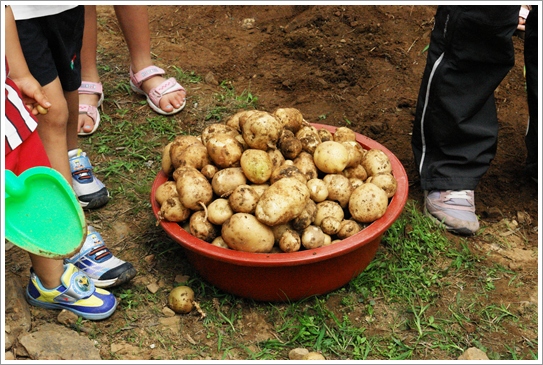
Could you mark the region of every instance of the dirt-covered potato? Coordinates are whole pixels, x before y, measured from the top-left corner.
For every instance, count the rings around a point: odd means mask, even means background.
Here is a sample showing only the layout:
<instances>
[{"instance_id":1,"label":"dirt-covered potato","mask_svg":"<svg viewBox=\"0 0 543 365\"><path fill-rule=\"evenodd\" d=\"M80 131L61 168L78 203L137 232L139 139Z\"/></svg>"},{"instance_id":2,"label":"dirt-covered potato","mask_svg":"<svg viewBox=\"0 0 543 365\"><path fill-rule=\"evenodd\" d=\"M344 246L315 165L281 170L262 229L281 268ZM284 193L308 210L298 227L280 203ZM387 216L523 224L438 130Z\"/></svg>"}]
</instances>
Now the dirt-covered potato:
<instances>
[{"instance_id":1,"label":"dirt-covered potato","mask_svg":"<svg viewBox=\"0 0 543 365\"><path fill-rule=\"evenodd\" d=\"M348 127L343 126L337 128L333 135L334 139L334 141L340 142L347 141L356 141L356 133Z\"/></svg>"},{"instance_id":2,"label":"dirt-covered potato","mask_svg":"<svg viewBox=\"0 0 543 365\"><path fill-rule=\"evenodd\" d=\"M303 115L298 109L294 108L278 108L271 114L282 124L283 128L291 131L295 133L299 130L302 125L303 121Z\"/></svg>"},{"instance_id":3,"label":"dirt-covered potato","mask_svg":"<svg viewBox=\"0 0 543 365\"><path fill-rule=\"evenodd\" d=\"M257 204L255 211L255 217L261 222L269 226L285 223L296 217L302 212L310 198L309 190L306 185L297 179L292 177L285 177L272 184L263 194Z\"/></svg>"},{"instance_id":4,"label":"dirt-covered potato","mask_svg":"<svg viewBox=\"0 0 543 365\"><path fill-rule=\"evenodd\" d=\"M272 184L283 178L288 177L296 178L296 179L305 184L307 181L305 174L303 174L297 166L295 166L291 160L286 160L284 164L273 170L273 171L270 177L269 182Z\"/></svg>"},{"instance_id":5,"label":"dirt-covered potato","mask_svg":"<svg viewBox=\"0 0 543 365\"><path fill-rule=\"evenodd\" d=\"M247 149L242 154L240 160L240 165L247 179L255 184L261 184L268 181L273 171L273 164L267 152L263 150L255 149Z\"/></svg>"},{"instance_id":6,"label":"dirt-covered potato","mask_svg":"<svg viewBox=\"0 0 543 365\"><path fill-rule=\"evenodd\" d=\"M358 166L362 161L365 155L365 151L358 142L354 141L343 141L341 142L346 148L349 155L348 162L346 168Z\"/></svg>"},{"instance_id":7,"label":"dirt-covered potato","mask_svg":"<svg viewBox=\"0 0 543 365\"><path fill-rule=\"evenodd\" d=\"M169 293L168 298L168 305L175 313L182 314L190 313L194 307L194 291L190 287L186 286L177 286Z\"/></svg>"},{"instance_id":8,"label":"dirt-covered potato","mask_svg":"<svg viewBox=\"0 0 543 365\"><path fill-rule=\"evenodd\" d=\"M182 222L187 220L191 215L192 211L189 209L183 206L178 196L173 196L162 202L160 210L158 214L160 220L161 219L172 222Z\"/></svg>"},{"instance_id":9,"label":"dirt-covered potato","mask_svg":"<svg viewBox=\"0 0 543 365\"><path fill-rule=\"evenodd\" d=\"M247 184L247 179L243 172L242 167L232 167L219 170L213 177L211 182L213 191L216 195L220 197L227 198L238 185Z\"/></svg>"},{"instance_id":10,"label":"dirt-covered potato","mask_svg":"<svg viewBox=\"0 0 543 365\"><path fill-rule=\"evenodd\" d=\"M190 135L180 135L175 138L171 143L169 150L170 156L170 160L174 170L180 166L184 166L181 162L186 159L184 157L185 150L188 146L194 143L201 143L201 141L198 137Z\"/></svg>"},{"instance_id":11,"label":"dirt-covered potato","mask_svg":"<svg viewBox=\"0 0 543 365\"><path fill-rule=\"evenodd\" d=\"M332 173L333 174L342 172L346 168L349 161L349 153L345 146L342 143L334 141L327 141L319 144L314 151L313 157L316 167L321 171L328 174Z\"/></svg>"},{"instance_id":12,"label":"dirt-covered potato","mask_svg":"<svg viewBox=\"0 0 543 365\"><path fill-rule=\"evenodd\" d=\"M297 231L301 231L311 224L312 224L315 218L317 209L316 204L313 200L309 199L307 202L305 207L301 213L296 217L290 221L292 227Z\"/></svg>"},{"instance_id":13,"label":"dirt-covered potato","mask_svg":"<svg viewBox=\"0 0 543 365\"><path fill-rule=\"evenodd\" d=\"M221 225L234 214L234 212L231 207L229 203L228 199L222 198L217 198L210 203L207 207L208 216L208 220L213 224L217 225Z\"/></svg>"},{"instance_id":14,"label":"dirt-covered potato","mask_svg":"<svg viewBox=\"0 0 543 365\"><path fill-rule=\"evenodd\" d=\"M328 195L328 191L327 184L321 179L315 178L308 181L307 185L310 191L310 195L311 199L317 203L319 203L327 199Z\"/></svg>"},{"instance_id":15,"label":"dirt-covered potato","mask_svg":"<svg viewBox=\"0 0 543 365\"><path fill-rule=\"evenodd\" d=\"M360 164L353 167L347 167L343 170L342 174L349 178L357 178L363 181L367 179L368 175L364 167Z\"/></svg>"},{"instance_id":16,"label":"dirt-covered potato","mask_svg":"<svg viewBox=\"0 0 543 365\"><path fill-rule=\"evenodd\" d=\"M228 201L230 206L235 213L254 213L255 208L258 201L260 197L256 191L249 185L243 184L245 185L239 185L233 190L232 194L228 197Z\"/></svg>"},{"instance_id":17,"label":"dirt-covered potato","mask_svg":"<svg viewBox=\"0 0 543 365\"><path fill-rule=\"evenodd\" d=\"M232 249L245 252L264 253L270 252L274 245L274 235L270 227L256 219L254 215L246 213L236 213L223 224L221 230L221 235L228 246Z\"/></svg>"},{"instance_id":18,"label":"dirt-covered potato","mask_svg":"<svg viewBox=\"0 0 543 365\"><path fill-rule=\"evenodd\" d=\"M296 138L293 132L289 130L285 129L282 133L277 145L283 156L287 159L295 159L302 151L302 144L300 140Z\"/></svg>"},{"instance_id":19,"label":"dirt-covered potato","mask_svg":"<svg viewBox=\"0 0 543 365\"><path fill-rule=\"evenodd\" d=\"M293 163L305 176L308 181L318 177L318 170L313 160L313 156L303 150L293 161Z\"/></svg>"},{"instance_id":20,"label":"dirt-covered potato","mask_svg":"<svg viewBox=\"0 0 543 365\"><path fill-rule=\"evenodd\" d=\"M330 200L326 200L317 204L317 210L313 225L320 226L323 219L328 216L335 217L338 221L343 221L345 212L338 202Z\"/></svg>"},{"instance_id":21,"label":"dirt-covered potato","mask_svg":"<svg viewBox=\"0 0 543 365\"><path fill-rule=\"evenodd\" d=\"M315 127L308 124L304 124L299 130L296 134L296 136L301 142L303 151L307 152L312 155L313 155L317 146L322 142L320 138L317 130Z\"/></svg>"},{"instance_id":22,"label":"dirt-covered potato","mask_svg":"<svg viewBox=\"0 0 543 365\"><path fill-rule=\"evenodd\" d=\"M369 149L366 153L362 161L362 165L367 172L368 176L372 176L381 173L388 172L392 172L392 168L391 163L388 157L385 152L379 149Z\"/></svg>"},{"instance_id":23,"label":"dirt-covered potato","mask_svg":"<svg viewBox=\"0 0 543 365\"><path fill-rule=\"evenodd\" d=\"M174 170L174 167L171 160L170 153L170 149L173 143L174 142L169 142L164 148L162 152L161 166L162 170L167 176L171 176Z\"/></svg>"},{"instance_id":24,"label":"dirt-covered potato","mask_svg":"<svg viewBox=\"0 0 543 365\"><path fill-rule=\"evenodd\" d=\"M224 123L228 126L236 130L241 134L240 121L245 119L251 115L257 112L256 110L243 110L234 114L234 115L227 119L228 120Z\"/></svg>"},{"instance_id":25,"label":"dirt-covered potato","mask_svg":"<svg viewBox=\"0 0 543 365\"><path fill-rule=\"evenodd\" d=\"M288 229L281 235L278 245L281 251L286 253L299 251L301 247L301 238L298 232L294 230Z\"/></svg>"},{"instance_id":26,"label":"dirt-covered potato","mask_svg":"<svg viewBox=\"0 0 543 365\"><path fill-rule=\"evenodd\" d=\"M365 183L354 190L350 199L348 208L354 220L361 223L370 223L382 217L386 212L388 205L388 198L386 192L375 184L369 183Z\"/></svg>"},{"instance_id":27,"label":"dirt-covered potato","mask_svg":"<svg viewBox=\"0 0 543 365\"><path fill-rule=\"evenodd\" d=\"M325 235L321 229L322 228L312 225L310 225L303 230L301 237L301 242L303 247L307 249L312 249L324 246L325 240Z\"/></svg>"},{"instance_id":28,"label":"dirt-covered potato","mask_svg":"<svg viewBox=\"0 0 543 365\"><path fill-rule=\"evenodd\" d=\"M320 128L317 132L319 137L320 137L321 142L329 141L333 141L334 139L333 134L328 130L324 128Z\"/></svg>"},{"instance_id":29,"label":"dirt-covered potato","mask_svg":"<svg viewBox=\"0 0 543 365\"><path fill-rule=\"evenodd\" d=\"M326 184L328 193L327 199L337 201L343 209L348 205L350 196L352 192L352 186L348 178L341 174L326 174L322 180Z\"/></svg>"},{"instance_id":30,"label":"dirt-covered potato","mask_svg":"<svg viewBox=\"0 0 543 365\"><path fill-rule=\"evenodd\" d=\"M236 129L232 127L222 123L213 123L204 128L201 134L202 145L206 146L208 141L211 136L219 134L226 134L234 137L240 134Z\"/></svg>"},{"instance_id":31,"label":"dirt-covered potato","mask_svg":"<svg viewBox=\"0 0 543 365\"><path fill-rule=\"evenodd\" d=\"M284 164L286 160L279 149L269 149L267 152L269 156L271 161L272 161L273 169L274 170Z\"/></svg>"},{"instance_id":32,"label":"dirt-covered potato","mask_svg":"<svg viewBox=\"0 0 543 365\"><path fill-rule=\"evenodd\" d=\"M253 184L251 185L254 190L258 195L260 198L264 192L268 187L269 189L269 184L267 183L263 183L265 184Z\"/></svg>"},{"instance_id":33,"label":"dirt-covered potato","mask_svg":"<svg viewBox=\"0 0 543 365\"><path fill-rule=\"evenodd\" d=\"M206 165L200 170L203 175L209 180L211 180L215 174L215 173L219 171L218 167L214 166L216 165L209 164L207 165Z\"/></svg>"},{"instance_id":34,"label":"dirt-covered potato","mask_svg":"<svg viewBox=\"0 0 543 365\"><path fill-rule=\"evenodd\" d=\"M219 168L225 168L239 166L239 161L243 152L243 147L235 137L229 134L215 134L210 136L206 144L207 152L211 161Z\"/></svg>"},{"instance_id":35,"label":"dirt-covered potato","mask_svg":"<svg viewBox=\"0 0 543 365\"><path fill-rule=\"evenodd\" d=\"M214 225L207 219L207 215L205 211L196 211L190 216L189 225L190 233L197 238L210 243L220 234L220 230L218 226Z\"/></svg>"},{"instance_id":36,"label":"dirt-covered potato","mask_svg":"<svg viewBox=\"0 0 543 365\"><path fill-rule=\"evenodd\" d=\"M345 239L359 232L361 229L360 225L355 221L351 219L344 219L340 224L340 225L339 229L337 233L337 237L340 239Z\"/></svg>"},{"instance_id":37,"label":"dirt-covered potato","mask_svg":"<svg viewBox=\"0 0 543 365\"><path fill-rule=\"evenodd\" d=\"M339 232L341 225L341 221L337 220L336 218L331 216L328 216L321 220L320 227L325 234L331 235L335 235Z\"/></svg>"},{"instance_id":38,"label":"dirt-covered potato","mask_svg":"<svg viewBox=\"0 0 543 365\"><path fill-rule=\"evenodd\" d=\"M155 193L155 198L159 205L162 205L164 201L171 197L178 197L178 194L175 181L168 180L163 183L156 188Z\"/></svg>"},{"instance_id":39,"label":"dirt-covered potato","mask_svg":"<svg viewBox=\"0 0 543 365\"><path fill-rule=\"evenodd\" d=\"M211 184L207 179L200 171L193 167L188 166L184 166L177 169L179 173L179 175L176 181L176 186L179 198L183 206L194 211L202 210L213 200L213 190Z\"/></svg>"},{"instance_id":40,"label":"dirt-covered potato","mask_svg":"<svg viewBox=\"0 0 543 365\"><path fill-rule=\"evenodd\" d=\"M230 249L228 245L226 243L222 237L222 236L218 235L211 243L212 245L223 248L228 249Z\"/></svg>"},{"instance_id":41,"label":"dirt-covered potato","mask_svg":"<svg viewBox=\"0 0 543 365\"><path fill-rule=\"evenodd\" d=\"M387 197L389 198L393 197L396 192L397 188L397 181L395 177L391 173L387 172L383 172L369 177L365 182L370 182L380 187L387 193Z\"/></svg>"},{"instance_id":42,"label":"dirt-covered potato","mask_svg":"<svg viewBox=\"0 0 543 365\"><path fill-rule=\"evenodd\" d=\"M259 111L252 114L244 120L240 120L241 133L248 146L255 149L260 149L266 151L270 148L275 148L282 130L282 124L270 114L262 111Z\"/></svg>"}]
</instances>

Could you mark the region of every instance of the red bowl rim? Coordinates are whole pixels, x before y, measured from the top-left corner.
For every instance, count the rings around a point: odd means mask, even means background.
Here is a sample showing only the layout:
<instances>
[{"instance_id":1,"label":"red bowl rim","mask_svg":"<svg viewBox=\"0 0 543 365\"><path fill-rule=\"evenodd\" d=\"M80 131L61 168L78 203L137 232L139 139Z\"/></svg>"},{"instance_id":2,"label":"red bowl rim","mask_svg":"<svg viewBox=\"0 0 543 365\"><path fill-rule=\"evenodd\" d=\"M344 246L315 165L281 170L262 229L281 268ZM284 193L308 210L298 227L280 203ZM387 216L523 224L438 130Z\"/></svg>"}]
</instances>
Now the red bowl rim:
<instances>
[{"instance_id":1,"label":"red bowl rim","mask_svg":"<svg viewBox=\"0 0 543 365\"><path fill-rule=\"evenodd\" d=\"M168 180L168 176L160 169L153 183L150 197L153 212L160 225L171 238L185 248L208 258L218 261L244 266L272 267L277 266L293 266L310 264L346 254L376 239L380 239L382 235L394 222L402 212L408 197L408 179L404 167L395 155L385 147L377 142L356 132L356 140L366 149L380 149L388 156L392 167L392 172L397 181L397 190L390 202L386 212L383 216L373 222L356 234L339 242L323 247L290 253L253 253L239 251L218 247L195 237L183 229L179 223L162 220L158 218L160 207L155 198L155 191L161 184ZM311 123L317 129L324 128L334 133L337 127L323 124Z\"/></svg>"}]
</instances>

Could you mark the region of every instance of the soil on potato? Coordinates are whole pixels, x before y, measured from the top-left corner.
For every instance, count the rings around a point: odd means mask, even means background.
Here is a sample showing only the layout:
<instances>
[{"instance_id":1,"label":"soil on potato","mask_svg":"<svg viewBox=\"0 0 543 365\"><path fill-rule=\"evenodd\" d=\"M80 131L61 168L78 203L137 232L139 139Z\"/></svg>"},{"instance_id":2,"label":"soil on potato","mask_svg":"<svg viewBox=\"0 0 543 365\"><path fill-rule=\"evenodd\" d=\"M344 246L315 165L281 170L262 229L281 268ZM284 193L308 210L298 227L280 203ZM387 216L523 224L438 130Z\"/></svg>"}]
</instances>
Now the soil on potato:
<instances>
[{"instance_id":1,"label":"soil on potato","mask_svg":"<svg viewBox=\"0 0 543 365\"><path fill-rule=\"evenodd\" d=\"M412 156L410 141L417 95L426 57L425 49L429 41L436 6L334 6L294 5L267 6L208 5L204 6L149 6L153 60L171 76L175 75L174 67L202 76L202 82L184 85L188 91L187 107L172 118L188 133L199 133L207 123L199 106L203 100L221 92L220 82L227 81L239 92L246 90L258 97L259 110L273 111L276 107L294 107L300 110L307 121L348 127L377 141L394 153L404 165L409 179L409 198L422 203L422 194ZM170 358L171 352L159 344L151 350L152 333L167 302L167 294L181 275L193 274L180 249L155 223L155 219L148 205L148 196L136 193L126 196L118 184L109 187L115 198L105 207L88 214L89 222L98 228L115 254L137 266L138 274L132 282L113 292L130 300L129 290L155 283L161 293L159 302L119 309L110 319L91 324L98 334L103 359L150 359ZM495 92L500 126L497 156L476 190L476 203L484 233L468 240L470 250L481 253L490 250L506 236L514 247L509 250L497 249L492 258L481 264L491 265L493 260L513 269L528 289L537 291L538 209L537 186L523 174L525 155L524 136L528 117L523 70L523 40L515 36L516 64ZM95 138L100 138L124 118L115 111L119 108L130 108L130 123L148 123L148 118L156 116L138 95L118 91L128 84L129 56L112 6L98 6L99 26L99 68L107 95L102 110L111 118L103 120ZM197 312L183 317L181 333L166 327L160 335L176 337L179 347L173 350L178 358L221 359L223 352L217 350L217 338L207 338ZM254 349L258 341L273 338L273 327L256 309L258 305L250 301L241 301L241 315L234 325L239 329L239 343ZM29 263L27 255L15 248L6 252L6 267L27 283ZM506 285L499 285L489 294L489 302L509 304L527 299L521 288L511 288ZM56 320L57 312L32 307L33 327ZM85 149L99 167L102 155L90 145ZM124 344L133 343L129 351L111 352L110 344ZM129 171L125 184L136 184L138 171ZM190 349L192 343L206 346L206 351L196 354ZM510 333L494 334L493 342L499 345ZM244 359L243 355L230 350L229 359ZM161 251L156 250L156 242L162 242ZM428 354L424 359L435 358L436 354ZM158 172L160 167L153 164L152 169Z\"/></svg>"}]
</instances>

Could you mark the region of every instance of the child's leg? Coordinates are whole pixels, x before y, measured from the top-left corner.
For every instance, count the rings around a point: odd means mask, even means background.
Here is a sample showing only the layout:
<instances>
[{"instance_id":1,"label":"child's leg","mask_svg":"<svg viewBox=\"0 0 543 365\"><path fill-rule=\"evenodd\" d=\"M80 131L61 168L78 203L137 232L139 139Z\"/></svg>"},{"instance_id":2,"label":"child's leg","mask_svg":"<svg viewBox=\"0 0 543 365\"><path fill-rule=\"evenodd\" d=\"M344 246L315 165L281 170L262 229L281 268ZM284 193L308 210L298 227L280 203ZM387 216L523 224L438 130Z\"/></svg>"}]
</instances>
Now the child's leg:
<instances>
[{"instance_id":1,"label":"child's leg","mask_svg":"<svg viewBox=\"0 0 543 365\"><path fill-rule=\"evenodd\" d=\"M44 257L29 253L33 269L36 274L39 278L44 287L48 289L52 289L58 287L61 283L60 279L64 271L64 264L62 259L53 259Z\"/></svg>"},{"instance_id":2,"label":"child's leg","mask_svg":"<svg viewBox=\"0 0 543 365\"><path fill-rule=\"evenodd\" d=\"M131 63L131 68L134 73L154 64L151 59L151 44L149 23L147 6L138 6L130 5L128 6L114 6L115 12L117 17L129 50ZM180 107L184 102L186 95L186 91L177 91L164 95L160 101L160 108L166 112L170 112ZM158 86L166 80L161 76L155 76L143 82L141 87L147 94L154 88Z\"/></svg>"},{"instance_id":3,"label":"child's leg","mask_svg":"<svg viewBox=\"0 0 543 365\"><path fill-rule=\"evenodd\" d=\"M97 57L97 24L96 5L85 5L85 23L83 35L83 40L81 52L81 73L82 83L100 83L100 77L98 72L96 59ZM79 105L88 105L94 107L99 107L100 93L81 93L79 96ZM88 133L92 131L95 125L95 121L86 113L79 114L79 123L78 132L83 132ZM92 85L97 87L99 85Z\"/></svg>"}]
</instances>

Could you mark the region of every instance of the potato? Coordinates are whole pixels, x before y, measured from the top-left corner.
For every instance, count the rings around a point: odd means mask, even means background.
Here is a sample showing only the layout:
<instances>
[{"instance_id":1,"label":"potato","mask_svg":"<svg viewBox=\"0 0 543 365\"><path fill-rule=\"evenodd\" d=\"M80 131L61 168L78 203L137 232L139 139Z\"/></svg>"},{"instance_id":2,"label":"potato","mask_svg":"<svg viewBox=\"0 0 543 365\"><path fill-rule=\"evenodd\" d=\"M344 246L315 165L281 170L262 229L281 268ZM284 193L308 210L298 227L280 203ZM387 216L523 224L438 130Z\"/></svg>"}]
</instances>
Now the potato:
<instances>
[{"instance_id":1,"label":"potato","mask_svg":"<svg viewBox=\"0 0 543 365\"><path fill-rule=\"evenodd\" d=\"M256 110L244 110L238 112L229 118L225 123L228 126L236 130L241 134L240 121L245 119L251 115L257 112Z\"/></svg>"},{"instance_id":2,"label":"potato","mask_svg":"<svg viewBox=\"0 0 543 365\"><path fill-rule=\"evenodd\" d=\"M233 190L232 194L228 197L228 201L231 208L235 213L254 213L255 208L258 201L260 197L256 191L249 185L243 184L245 185L239 185Z\"/></svg>"},{"instance_id":3,"label":"potato","mask_svg":"<svg viewBox=\"0 0 543 365\"><path fill-rule=\"evenodd\" d=\"M297 231L301 231L311 224L312 224L315 218L317 209L316 204L313 200L309 199L305 207L301 213L290 221L292 227Z\"/></svg>"},{"instance_id":4,"label":"potato","mask_svg":"<svg viewBox=\"0 0 543 365\"><path fill-rule=\"evenodd\" d=\"M193 167L187 166L177 168L179 175L176 181L176 185L180 201L185 207L194 211L202 210L213 200L213 190L211 184L203 174Z\"/></svg>"},{"instance_id":5,"label":"potato","mask_svg":"<svg viewBox=\"0 0 543 365\"><path fill-rule=\"evenodd\" d=\"M347 167L343 170L342 174L346 176L348 178L357 178L363 181L367 179L368 175L365 169L362 165L361 166L360 164L353 167Z\"/></svg>"},{"instance_id":6,"label":"potato","mask_svg":"<svg viewBox=\"0 0 543 365\"><path fill-rule=\"evenodd\" d=\"M272 115L280 122L283 128L291 131L295 133L299 130L302 125L303 121L303 115L298 109L294 108L279 108L274 111Z\"/></svg>"},{"instance_id":7,"label":"potato","mask_svg":"<svg viewBox=\"0 0 543 365\"><path fill-rule=\"evenodd\" d=\"M170 153L170 149L173 143L173 141L172 141L165 146L162 153L161 167L163 172L168 176L171 176L174 170L174 167L171 160Z\"/></svg>"},{"instance_id":8,"label":"potato","mask_svg":"<svg viewBox=\"0 0 543 365\"><path fill-rule=\"evenodd\" d=\"M364 181L358 178L349 178L350 183L353 191L359 186L364 184Z\"/></svg>"},{"instance_id":9,"label":"potato","mask_svg":"<svg viewBox=\"0 0 543 365\"><path fill-rule=\"evenodd\" d=\"M308 180L307 185L310 191L310 195L311 199L317 203L319 203L327 199L328 195L328 191L327 184L321 179L315 178Z\"/></svg>"},{"instance_id":10,"label":"potato","mask_svg":"<svg viewBox=\"0 0 543 365\"><path fill-rule=\"evenodd\" d=\"M197 238L207 242L212 242L220 233L220 229L216 226L211 223L207 218L207 213L204 211L196 211L190 216L189 225L190 233Z\"/></svg>"},{"instance_id":11,"label":"potato","mask_svg":"<svg viewBox=\"0 0 543 365\"><path fill-rule=\"evenodd\" d=\"M184 314L188 313L192 311L194 307L194 291L190 287L186 286L177 286L171 291L168 297L168 306L175 312L179 314Z\"/></svg>"},{"instance_id":12,"label":"potato","mask_svg":"<svg viewBox=\"0 0 543 365\"><path fill-rule=\"evenodd\" d=\"M342 221L344 218L344 213L343 209L338 202L330 200L326 200L317 204L317 210L315 218L313 224L317 226L320 226L323 219L329 216L336 218L338 221Z\"/></svg>"},{"instance_id":13,"label":"potato","mask_svg":"<svg viewBox=\"0 0 543 365\"><path fill-rule=\"evenodd\" d=\"M344 219L340 224L339 231L338 229L337 236L338 238L343 240L359 232L361 229L360 225L355 221L350 219Z\"/></svg>"},{"instance_id":14,"label":"potato","mask_svg":"<svg viewBox=\"0 0 543 365\"><path fill-rule=\"evenodd\" d=\"M287 229L282 235L279 240L278 245L281 251L286 253L299 251L301 247L301 239L299 234L295 230Z\"/></svg>"},{"instance_id":15,"label":"potato","mask_svg":"<svg viewBox=\"0 0 543 365\"><path fill-rule=\"evenodd\" d=\"M321 128L317 130L318 135L321 141L322 142L329 141L333 141L334 139L333 134L328 130L324 128Z\"/></svg>"},{"instance_id":16,"label":"potato","mask_svg":"<svg viewBox=\"0 0 543 365\"><path fill-rule=\"evenodd\" d=\"M162 205L164 201L171 197L178 197L178 195L175 181L168 180L163 183L156 188L155 193L155 198L159 205Z\"/></svg>"},{"instance_id":17,"label":"potato","mask_svg":"<svg viewBox=\"0 0 543 365\"><path fill-rule=\"evenodd\" d=\"M334 235L338 233L340 229L341 225L341 221L340 221L334 217L330 216L326 216L328 217L323 218L321 222L320 223L320 227L324 233L330 235Z\"/></svg>"},{"instance_id":18,"label":"potato","mask_svg":"<svg viewBox=\"0 0 543 365\"><path fill-rule=\"evenodd\" d=\"M290 130L284 130L278 142L278 147L285 158L289 159L293 159L297 157L302 150L302 145L301 141L297 138L295 136Z\"/></svg>"},{"instance_id":19,"label":"potato","mask_svg":"<svg viewBox=\"0 0 543 365\"><path fill-rule=\"evenodd\" d=\"M255 184L251 185L252 187L258 195L260 198L264 192L268 187L269 189L269 184L265 183L266 184Z\"/></svg>"},{"instance_id":20,"label":"potato","mask_svg":"<svg viewBox=\"0 0 543 365\"><path fill-rule=\"evenodd\" d=\"M223 248L230 249L228 245L226 243L222 237L223 236L217 236L211 243L212 245Z\"/></svg>"},{"instance_id":21,"label":"potato","mask_svg":"<svg viewBox=\"0 0 543 365\"><path fill-rule=\"evenodd\" d=\"M232 127L222 123L213 123L204 128L201 135L202 144L205 146L209 140L213 135L222 134L226 134L234 137L240 134L237 130Z\"/></svg>"},{"instance_id":22,"label":"potato","mask_svg":"<svg viewBox=\"0 0 543 365\"><path fill-rule=\"evenodd\" d=\"M316 167L321 171L328 174L333 172L333 174L342 172L346 167L349 160L349 154L347 149L340 142L330 141L319 143L314 152L313 157Z\"/></svg>"},{"instance_id":23,"label":"potato","mask_svg":"<svg viewBox=\"0 0 543 365\"><path fill-rule=\"evenodd\" d=\"M388 172L392 172L391 162L386 154L382 150L376 149L371 149L366 152L361 164L364 168L369 176L375 175L379 173Z\"/></svg>"},{"instance_id":24,"label":"potato","mask_svg":"<svg viewBox=\"0 0 543 365\"><path fill-rule=\"evenodd\" d=\"M224 134L217 134L210 136L206 144L207 152L211 161L219 168L225 168L239 166L239 161L243 152L243 147L237 139L230 135L222 133Z\"/></svg>"},{"instance_id":25,"label":"potato","mask_svg":"<svg viewBox=\"0 0 543 365\"><path fill-rule=\"evenodd\" d=\"M273 169L274 170L285 163L285 157L284 157L279 149L269 149L267 152L269 156L271 161L272 161Z\"/></svg>"},{"instance_id":26,"label":"potato","mask_svg":"<svg viewBox=\"0 0 543 365\"><path fill-rule=\"evenodd\" d=\"M298 156L293 160L293 164L305 175L307 181L318 177L318 171L313 159L312 155L304 151L303 151L298 154Z\"/></svg>"},{"instance_id":27,"label":"potato","mask_svg":"<svg viewBox=\"0 0 543 365\"><path fill-rule=\"evenodd\" d=\"M208 219L211 223L217 225L221 225L234 214L234 212L231 207L229 203L228 199L222 198L217 198L210 203L207 207Z\"/></svg>"},{"instance_id":28,"label":"potato","mask_svg":"<svg viewBox=\"0 0 543 365\"><path fill-rule=\"evenodd\" d=\"M307 152L312 155L313 155L317 146L322 142L319 136L317 129L313 126L308 124L302 126L298 132L297 131L296 136L301 142L303 151Z\"/></svg>"},{"instance_id":29,"label":"potato","mask_svg":"<svg viewBox=\"0 0 543 365\"><path fill-rule=\"evenodd\" d=\"M256 219L253 215L246 213L236 213L222 225L221 235L228 246L232 249L245 252L262 253L267 253L271 251L274 245L274 235L270 227Z\"/></svg>"},{"instance_id":30,"label":"potato","mask_svg":"<svg viewBox=\"0 0 543 365\"><path fill-rule=\"evenodd\" d=\"M349 199L352 192L352 186L348 178L341 174L328 174L323 177L323 181L327 187L328 195L327 199L330 200L336 201L340 204L342 208L345 208L349 202Z\"/></svg>"},{"instance_id":31,"label":"potato","mask_svg":"<svg viewBox=\"0 0 543 365\"><path fill-rule=\"evenodd\" d=\"M190 166L195 168L199 170L206 165L210 164L210 160L208 154L207 148L200 142L196 142L189 145L183 149L183 153L176 156L176 160L173 164L175 168L183 166Z\"/></svg>"},{"instance_id":32,"label":"potato","mask_svg":"<svg viewBox=\"0 0 543 365\"><path fill-rule=\"evenodd\" d=\"M286 177L290 177L295 178L306 185L307 180L305 175L299 170L299 168L294 165L291 160L286 160L284 164L274 170L273 171L270 177L269 181L272 185L279 180Z\"/></svg>"},{"instance_id":33,"label":"potato","mask_svg":"<svg viewBox=\"0 0 543 365\"><path fill-rule=\"evenodd\" d=\"M365 183L354 190L350 197L348 209L355 221L362 223L370 223L382 217L386 212L388 205L388 198L386 192L375 184L369 183Z\"/></svg>"},{"instance_id":34,"label":"potato","mask_svg":"<svg viewBox=\"0 0 543 365\"><path fill-rule=\"evenodd\" d=\"M241 167L232 167L220 170L214 175L211 182L213 191L216 195L220 197L227 198L238 185L247 184L247 179L242 170Z\"/></svg>"},{"instance_id":35,"label":"potato","mask_svg":"<svg viewBox=\"0 0 543 365\"><path fill-rule=\"evenodd\" d=\"M159 219L163 219L172 222L182 222L187 220L191 215L192 211L189 209L183 206L178 196L172 196L163 202L158 215Z\"/></svg>"},{"instance_id":36,"label":"potato","mask_svg":"<svg viewBox=\"0 0 543 365\"><path fill-rule=\"evenodd\" d=\"M267 152L263 150L253 149L247 149L242 154L240 160L240 165L244 173L248 180L255 184L261 184L267 182L271 175L273 170L273 164Z\"/></svg>"},{"instance_id":37,"label":"potato","mask_svg":"<svg viewBox=\"0 0 543 365\"><path fill-rule=\"evenodd\" d=\"M325 236L323 232L318 226L310 225L304 229L301 238L301 242L303 247L307 249L312 249L320 247L324 245L325 240Z\"/></svg>"},{"instance_id":38,"label":"potato","mask_svg":"<svg viewBox=\"0 0 543 365\"><path fill-rule=\"evenodd\" d=\"M393 197L397 189L397 181L391 173L387 172L382 172L384 173L379 173L369 177L365 182L370 182L380 187L387 193L387 197L389 198Z\"/></svg>"},{"instance_id":39,"label":"potato","mask_svg":"<svg viewBox=\"0 0 543 365\"><path fill-rule=\"evenodd\" d=\"M306 185L297 179L292 177L285 177L272 184L263 194L257 204L255 211L255 217L261 222L269 226L285 223L296 217L302 212L310 198L309 190Z\"/></svg>"},{"instance_id":40,"label":"potato","mask_svg":"<svg viewBox=\"0 0 543 365\"><path fill-rule=\"evenodd\" d=\"M170 159L174 169L178 168L181 164L181 160L183 160L184 152L185 148L194 143L202 143L198 137L190 135L182 135L176 137L171 143L169 150L170 154Z\"/></svg>"},{"instance_id":41,"label":"potato","mask_svg":"<svg viewBox=\"0 0 543 365\"><path fill-rule=\"evenodd\" d=\"M217 167L211 164L207 164L209 165L206 165L200 170L203 175L209 180L211 180L213 177L219 170Z\"/></svg>"},{"instance_id":42,"label":"potato","mask_svg":"<svg viewBox=\"0 0 543 365\"><path fill-rule=\"evenodd\" d=\"M336 128L336 129L333 135L334 139L333 140L338 142L349 141L356 141L356 133L348 127L343 126Z\"/></svg>"},{"instance_id":43,"label":"potato","mask_svg":"<svg viewBox=\"0 0 543 365\"><path fill-rule=\"evenodd\" d=\"M358 142L354 141L344 141L340 143L347 149L349 155L348 162L346 167L354 167L360 165L365 155L365 151Z\"/></svg>"},{"instance_id":44,"label":"potato","mask_svg":"<svg viewBox=\"0 0 543 365\"><path fill-rule=\"evenodd\" d=\"M259 149L266 151L270 148L275 148L282 130L282 124L270 114L266 112L260 111L252 114L244 120L240 120L241 133L244 139L250 148Z\"/></svg>"}]
</instances>

